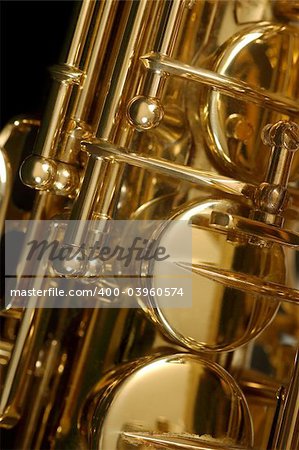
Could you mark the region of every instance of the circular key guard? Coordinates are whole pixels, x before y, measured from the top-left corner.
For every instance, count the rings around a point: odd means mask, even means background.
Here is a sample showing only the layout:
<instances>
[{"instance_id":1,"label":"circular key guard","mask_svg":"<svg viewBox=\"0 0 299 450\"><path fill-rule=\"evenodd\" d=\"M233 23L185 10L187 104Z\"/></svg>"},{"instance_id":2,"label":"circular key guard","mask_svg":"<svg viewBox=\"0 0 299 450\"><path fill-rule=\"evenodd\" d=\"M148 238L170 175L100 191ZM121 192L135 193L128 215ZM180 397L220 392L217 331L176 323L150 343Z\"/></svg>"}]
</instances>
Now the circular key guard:
<instances>
[{"instance_id":1,"label":"circular key guard","mask_svg":"<svg viewBox=\"0 0 299 450\"><path fill-rule=\"evenodd\" d=\"M161 276L164 267L156 263L150 268L153 278L144 278L143 282L154 294L149 296L146 302L142 297L139 302L166 336L179 344L196 351L229 351L248 342L259 334L273 319L279 307L279 300L299 302L299 292L289 283L286 272L284 252L286 248L298 248L299 238L297 234L282 228L284 221L283 213L287 202L287 178L284 173L289 173L293 156L298 147L298 125L283 121L265 127L263 134L264 143L273 147L266 181L257 187L252 197L252 208L247 210L234 200L209 200L187 206L170 218L170 225L166 227L155 236L161 245L169 250L176 273L170 280ZM165 301L165 297L154 295L159 288L165 289L167 283L175 287L180 288L180 277L189 275L192 286L192 305L173 307ZM182 238L171 224L172 220L184 220L192 229L192 256L181 246L177 244ZM149 268L144 264L140 271L145 274Z\"/></svg>"},{"instance_id":2,"label":"circular key guard","mask_svg":"<svg viewBox=\"0 0 299 450\"><path fill-rule=\"evenodd\" d=\"M125 450L133 448L186 448L190 446L213 449L240 448L249 449L252 445L253 435L251 421L245 397L233 378L221 367L215 363L203 360L193 355L177 354L129 364L107 374L92 394L82 415L82 429L91 430L89 437L91 448L101 450ZM87 423L92 423L92 427L88 427ZM215 417L212 421L208 417Z\"/></svg>"}]
</instances>

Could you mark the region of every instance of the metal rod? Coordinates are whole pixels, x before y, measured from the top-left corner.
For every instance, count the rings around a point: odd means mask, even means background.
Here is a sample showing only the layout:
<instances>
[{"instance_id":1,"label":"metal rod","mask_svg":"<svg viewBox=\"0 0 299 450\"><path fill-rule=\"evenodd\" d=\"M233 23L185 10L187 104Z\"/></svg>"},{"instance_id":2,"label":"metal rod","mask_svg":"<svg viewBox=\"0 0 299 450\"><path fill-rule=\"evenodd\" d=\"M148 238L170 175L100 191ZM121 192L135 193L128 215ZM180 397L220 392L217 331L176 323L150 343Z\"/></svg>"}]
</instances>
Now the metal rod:
<instances>
[{"instance_id":1,"label":"metal rod","mask_svg":"<svg viewBox=\"0 0 299 450\"><path fill-rule=\"evenodd\" d=\"M273 448L276 450L293 450L299 447L299 432L298 428L299 418L299 349L297 352L290 382L285 394L282 405L282 412L276 428L276 434L274 437L274 444Z\"/></svg>"},{"instance_id":2,"label":"metal rod","mask_svg":"<svg viewBox=\"0 0 299 450\"><path fill-rule=\"evenodd\" d=\"M181 165L161 159L149 157L141 154L128 153L125 149L118 148L105 141L96 140L91 143L86 143L87 149L90 153L94 154L100 157L106 154L110 155L119 162L123 162L138 167L154 171L163 175L180 179L182 181L186 181L200 185L207 186L220 190L229 194L237 195L242 197L252 190L254 190L254 186L249 184L210 172L200 171L190 167Z\"/></svg>"},{"instance_id":3,"label":"metal rod","mask_svg":"<svg viewBox=\"0 0 299 450\"><path fill-rule=\"evenodd\" d=\"M68 75L65 73L65 82L54 82L52 90L42 123L34 150L34 154L41 155L45 158L51 158L55 157L55 151L60 135L59 131L61 130L64 120L65 115L73 90L73 82L67 82ZM76 29L76 32L71 42L66 60L66 66L62 66L70 69L69 76L71 80L73 73L80 73L79 64L83 49L82 43L86 41L87 32L90 25L95 5L92 1L84 0L80 8ZM55 72L55 77L59 76Z\"/></svg>"},{"instance_id":4,"label":"metal rod","mask_svg":"<svg viewBox=\"0 0 299 450\"><path fill-rule=\"evenodd\" d=\"M153 51L170 56L173 56L173 49L182 19L185 6L185 1L178 1L174 0L164 2L162 14L163 19L161 21L159 32L157 33L157 37L153 47ZM157 73L148 73L147 75L142 93L147 96L156 98L157 97L161 97L165 81L165 75ZM165 28L165 22L167 25Z\"/></svg>"},{"instance_id":5,"label":"metal rod","mask_svg":"<svg viewBox=\"0 0 299 450\"><path fill-rule=\"evenodd\" d=\"M121 37L121 44L116 55L115 64L110 77L105 82L109 85L109 89L105 96L103 108L100 116L98 120L98 124L96 133L97 137L104 139L113 139L116 131L119 119L118 115L119 107L123 100L126 84L136 53L139 44L140 36L143 31L143 27L149 12L150 2L147 0L142 0L138 2L128 2L128 18Z\"/></svg>"},{"instance_id":6,"label":"metal rod","mask_svg":"<svg viewBox=\"0 0 299 450\"><path fill-rule=\"evenodd\" d=\"M139 444L152 447L156 449L161 448L171 450L245 450L245 447L230 445L221 442L221 440L213 439L213 441L206 440L192 436L190 437L185 435L179 436L178 434L164 433L129 432L122 432L121 436L124 441L131 442L138 445Z\"/></svg>"},{"instance_id":7,"label":"metal rod","mask_svg":"<svg viewBox=\"0 0 299 450\"><path fill-rule=\"evenodd\" d=\"M226 269L219 268L207 265L207 264L194 264L178 261L176 265L188 271L229 287L235 288L244 292L249 292L257 294L259 298L263 298L259 296L266 296L273 299L299 305L299 291L279 283L265 281L256 276L251 276Z\"/></svg>"},{"instance_id":8,"label":"metal rod","mask_svg":"<svg viewBox=\"0 0 299 450\"><path fill-rule=\"evenodd\" d=\"M105 176L105 172L107 168L107 162L102 158L97 158L90 156L81 188L78 196L74 203L71 213L64 239L64 245L76 245L80 246L86 232L86 221L91 220L94 204L99 187L101 187Z\"/></svg>"},{"instance_id":9,"label":"metal rod","mask_svg":"<svg viewBox=\"0 0 299 450\"><path fill-rule=\"evenodd\" d=\"M193 66L180 62L158 53L153 53L140 58L147 69L156 72L162 72L190 80L195 82L202 83L222 92L231 97L235 98L236 94L240 99L251 102L272 110L293 115L299 113L299 109L298 102L267 90L250 85L240 80L228 77L206 69L193 67Z\"/></svg>"}]
</instances>

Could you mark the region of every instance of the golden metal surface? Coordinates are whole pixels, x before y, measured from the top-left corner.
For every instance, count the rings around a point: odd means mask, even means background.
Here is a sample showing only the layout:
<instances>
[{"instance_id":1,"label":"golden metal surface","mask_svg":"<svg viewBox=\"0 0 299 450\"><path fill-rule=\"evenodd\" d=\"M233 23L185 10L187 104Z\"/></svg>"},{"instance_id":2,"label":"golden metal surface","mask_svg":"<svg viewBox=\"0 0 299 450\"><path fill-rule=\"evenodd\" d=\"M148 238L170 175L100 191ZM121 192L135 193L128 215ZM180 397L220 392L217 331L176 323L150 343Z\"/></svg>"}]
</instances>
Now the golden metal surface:
<instances>
[{"instance_id":1,"label":"golden metal surface","mask_svg":"<svg viewBox=\"0 0 299 450\"><path fill-rule=\"evenodd\" d=\"M298 424L299 394L299 379L298 356L298 352L297 352L290 382L287 390L284 394L280 412L278 419L278 425L275 429L275 433L272 446L278 450L291 450L298 447L299 443ZM287 430L292 430L291 433Z\"/></svg>"},{"instance_id":2,"label":"golden metal surface","mask_svg":"<svg viewBox=\"0 0 299 450\"><path fill-rule=\"evenodd\" d=\"M192 279L192 305L185 308L179 308L163 307L163 297L153 297L149 299L150 308L146 308L155 322L159 323L162 331L180 344L193 350L218 351L229 351L249 341L263 330L271 322L278 308L277 298L268 298L261 295L262 289L251 289L250 282L246 289L238 283L230 282L229 273L236 280L243 275L249 279L252 275L266 284L274 280L283 284L285 279L285 271L282 249L277 246L273 246L269 249L256 246L246 246L242 240L239 244L230 237L220 235L211 228L202 229L192 226L192 267L188 267L188 252L176 244L176 249L172 248L171 242L177 243L176 231L168 226L157 239L167 248L172 249L171 253L181 270L181 275L191 270L194 275ZM207 216L216 211L220 212L224 210L242 214L238 205L228 201L210 200L194 206L187 207L175 216L175 220L187 220L191 223L201 216ZM164 279L154 277L152 283L155 288L164 287ZM210 276L198 269L203 264L210 269ZM216 270L221 270L224 275L221 284ZM179 277L171 282L173 286L178 286L180 282ZM153 273L157 275L154 266Z\"/></svg>"},{"instance_id":3,"label":"golden metal surface","mask_svg":"<svg viewBox=\"0 0 299 450\"><path fill-rule=\"evenodd\" d=\"M10 194L12 187L12 176L10 163L5 150L2 146L0 149L0 232L2 235L3 231L4 225Z\"/></svg>"},{"instance_id":4,"label":"golden metal surface","mask_svg":"<svg viewBox=\"0 0 299 450\"><path fill-rule=\"evenodd\" d=\"M128 152L124 149L118 148L104 141L100 141L94 140L92 144L86 143L87 149L92 154L100 156L106 154L114 156L117 161L123 162L134 165L141 168L152 170L156 172L160 172L165 175L174 177L192 183L205 186L207 185L226 193L233 194L239 196L246 195L246 193L253 189L253 187L237 180L211 173L198 171L187 166L181 166L166 160L158 159L142 154L135 154L132 152ZM110 161L114 161L112 157Z\"/></svg>"},{"instance_id":5,"label":"golden metal surface","mask_svg":"<svg viewBox=\"0 0 299 450\"><path fill-rule=\"evenodd\" d=\"M208 450L294 450L298 445L299 426L298 399L298 361L295 357L299 336L297 252L299 243L298 224L298 135L298 2L281 0L161 0L81 1L63 59L52 69L53 85L39 132L30 156L21 156L23 145L38 124L30 119L19 119L7 125L0 135L0 225L2 231L4 219L70 219L61 245L78 247L86 230L83 220L102 219L106 225L111 219L136 220L166 220L165 225L152 236L176 250L175 265L182 276L192 276L192 303L189 308L166 308L160 297L139 298L140 309L36 308L36 298L29 302L29 308L17 309L7 306L0 314L3 325L0 344L1 388L1 421L10 450L127 450L153 448ZM23 183L36 191L30 210L15 205L17 175L20 164ZM56 264L52 272L61 276L98 275L96 266ZM172 224L185 219L192 234L192 261ZM20 281L25 269L24 249L20 249L17 277ZM87 287L95 280L74 278L73 287ZM35 279L35 286L51 287L52 279ZM151 287L160 287L163 277L144 280ZM34 239L38 230L37 224L26 236ZM171 281L172 287L179 286L179 276Z\"/></svg>"},{"instance_id":6,"label":"golden metal surface","mask_svg":"<svg viewBox=\"0 0 299 450\"><path fill-rule=\"evenodd\" d=\"M107 375L95 389L91 403L82 419L85 427L88 419L93 420L94 430L89 430L92 449L126 449L136 445L146 444L146 438L152 437L154 445L158 447L166 441L168 448L200 448L200 442L209 444L211 448L222 448L221 443L230 448L238 445L248 449L252 447L252 433L250 417L245 400L242 393L227 372L216 364L201 359L195 355L179 354L142 362L138 364L125 366ZM189 446L193 440L198 442L198 446ZM213 423L209 421L208 417L215 417ZM157 432L162 434L154 439ZM213 402L209 396L213 392Z\"/></svg>"},{"instance_id":7,"label":"golden metal surface","mask_svg":"<svg viewBox=\"0 0 299 450\"><path fill-rule=\"evenodd\" d=\"M218 90L233 98L237 95L242 99L266 108L272 109L275 111L287 114L298 114L299 110L298 104L294 100L286 98L273 92L254 87L242 81L234 78L230 78L205 69L197 68L180 62L159 54L154 53L141 57L142 61L146 68L155 71L168 73L192 81L205 84Z\"/></svg>"},{"instance_id":8,"label":"golden metal surface","mask_svg":"<svg viewBox=\"0 0 299 450\"><path fill-rule=\"evenodd\" d=\"M298 0L289 1L285 0L278 0L274 5L274 13L278 16L276 17L282 18L296 22L298 22L299 16L299 5Z\"/></svg>"},{"instance_id":9,"label":"golden metal surface","mask_svg":"<svg viewBox=\"0 0 299 450\"><path fill-rule=\"evenodd\" d=\"M205 106L201 108L201 117L206 127L206 140L214 157L217 158L225 171L246 180L250 180L253 175L257 180L261 180L268 164L267 153L264 148L259 146L256 140L257 130L261 130L267 123L290 117L298 116L298 57L299 39L298 28L294 26L267 23L259 25L254 25L246 28L222 45L212 61L207 66L221 76L230 77L249 84L253 90L258 89L261 94L260 99L262 108L258 108L252 101L247 102L243 92L236 93L235 97L229 97L213 90L203 94L206 101ZM243 136L233 136L225 130L225 124L230 117L236 113L241 114L243 119L243 127L250 128ZM281 98L282 102L280 107L276 109L277 114L270 110L275 107L270 98L274 93L273 100ZM292 100L293 107L289 108L287 104L283 105L282 96ZM292 178L296 178L298 167L298 158L292 172ZM200 54L196 65L201 63ZM291 65L292 71L287 70ZM255 133L250 132L254 129Z\"/></svg>"}]
</instances>

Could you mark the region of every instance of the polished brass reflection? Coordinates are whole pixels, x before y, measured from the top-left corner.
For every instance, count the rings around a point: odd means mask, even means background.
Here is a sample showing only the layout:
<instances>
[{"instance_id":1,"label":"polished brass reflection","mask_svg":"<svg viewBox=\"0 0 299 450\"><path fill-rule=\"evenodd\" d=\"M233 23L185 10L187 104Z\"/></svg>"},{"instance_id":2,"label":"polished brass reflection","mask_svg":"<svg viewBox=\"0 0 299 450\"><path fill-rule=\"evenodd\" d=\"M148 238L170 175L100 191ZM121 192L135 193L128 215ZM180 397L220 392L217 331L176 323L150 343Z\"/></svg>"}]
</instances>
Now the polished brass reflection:
<instances>
[{"instance_id":1,"label":"polished brass reflection","mask_svg":"<svg viewBox=\"0 0 299 450\"><path fill-rule=\"evenodd\" d=\"M276 244L269 248L252 245L248 247L248 242L242 235L238 240L238 236L219 234L213 223L208 226L197 226L201 217L213 217L217 211L220 216L222 211L229 211L236 214L247 214L240 210L238 204L223 200L210 200L205 202L188 207L178 213L174 219L189 221L192 228L192 266L188 267L189 260L187 251L183 251L178 245L172 246L171 242L176 243L178 238L171 227L165 229L158 238L161 245L171 249L173 257L177 262L183 276L186 270L193 272L192 285L192 307L180 308L163 307L163 297L151 299L149 312L154 321L158 322L163 332L182 345L194 350L219 351L229 351L247 342L260 333L273 318L279 306L277 299L271 299L263 296L260 291L256 292L250 284L241 286L237 283L231 283L228 274L237 279L241 276L261 280L265 283L273 281L284 284L286 279L286 270L284 266L283 249ZM153 279L153 288L164 287L164 280L158 277ZM224 275L221 284L215 275L220 269ZM180 279L173 280L173 286L179 285ZM199 270L203 264L209 273Z\"/></svg>"},{"instance_id":2,"label":"polished brass reflection","mask_svg":"<svg viewBox=\"0 0 299 450\"><path fill-rule=\"evenodd\" d=\"M299 448L298 375L299 304L297 253L299 246L298 211L298 79L299 67L298 0L125 0L81 1L77 2L73 26L60 64L52 67L53 85L41 123L23 116L10 122L0 134L0 228L2 237L7 219L68 219L75 221L60 235L63 246L78 246L86 230L79 221L101 219L108 230L110 219L165 220L165 226L156 230L152 237L173 250L176 273L192 278L191 307L166 308L162 298L154 295L135 299L139 309L37 309L34 298L27 309L4 307L0 312L0 369L1 381L0 424L5 430L5 442L10 450L131 450L135 449L228 450L292 450ZM74 274L73 287L86 288L97 281L98 267L55 265L51 273L63 278ZM185 219L192 234L192 259L172 224ZM159 276L140 280L141 287L168 287ZM21 246L17 278L22 279L25 262ZM35 281L45 289L56 282L48 278ZM16 243L27 232L22 225L16 232ZM173 277L171 287L179 287L180 277ZM149 268L143 262L139 268L141 274ZM39 226L29 231L33 240ZM104 286L114 285L110 278ZM154 276L160 270L153 265Z\"/></svg>"},{"instance_id":3,"label":"polished brass reflection","mask_svg":"<svg viewBox=\"0 0 299 450\"><path fill-rule=\"evenodd\" d=\"M170 448L189 448L185 444L189 443L200 449L202 444L215 444L215 448L222 444L226 446L239 446L247 449L252 447L252 431L250 417L245 398L237 385L230 375L218 365L187 354L173 355L122 367L118 372L108 373L92 394L89 406L82 418L84 424L90 419L94 424L94 431L90 430L91 449L128 449L132 446L146 445L146 438L153 437L153 446L158 447L165 439Z\"/></svg>"},{"instance_id":4,"label":"polished brass reflection","mask_svg":"<svg viewBox=\"0 0 299 450\"><path fill-rule=\"evenodd\" d=\"M260 107L255 106L253 101L246 101L246 92L235 92L234 98L225 96L220 92L210 91L205 94L206 102L201 111L201 117L205 125L206 141L213 156L217 158L225 171L246 180L251 180L252 175L260 182L266 171L268 158L268 154L266 148L258 144L256 132L262 129L267 123L295 115L298 117L298 101L289 99L296 99L297 92L299 63L298 58L299 36L297 27L274 24L263 24L249 27L222 45L209 65L217 74L246 82L253 88L258 88L264 97L261 96ZM284 96L286 101L282 100L280 108L274 108L275 97ZM298 170L298 161L292 169L292 177L296 179ZM239 121L232 122L235 114L239 115ZM293 104L293 108L288 107L289 100ZM293 70L289 72L289 63ZM269 101L270 107L265 109ZM197 63L201 60L199 54ZM266 91L271 88L271 94ZM272 107L276 112L271 111Z\"/></svg>"}]
</instances>

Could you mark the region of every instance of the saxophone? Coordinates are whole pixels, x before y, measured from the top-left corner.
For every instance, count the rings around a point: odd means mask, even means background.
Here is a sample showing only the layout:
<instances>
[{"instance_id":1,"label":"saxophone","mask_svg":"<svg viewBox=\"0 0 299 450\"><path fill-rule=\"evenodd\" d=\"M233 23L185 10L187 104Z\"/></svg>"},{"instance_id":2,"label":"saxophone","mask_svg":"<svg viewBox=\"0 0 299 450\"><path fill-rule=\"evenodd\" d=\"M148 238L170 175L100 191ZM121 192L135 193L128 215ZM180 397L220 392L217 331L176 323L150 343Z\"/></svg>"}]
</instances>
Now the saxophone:
<instances>
[{"instance_id":1,"label":"saxophone","mask_svg":"<svg viewBox=\"0 0 299 450\"><path fill-rule=\"evenodd\" d=\"M1 241L5 249L2 296L0 356L1 380L0 422L5 450L132 450L136 449L201 450L294 450L299 447L298 276L296 269L296 252L299 246L298 221L298 155L299 3L295 0L100 0L82 0L76 7L74 25L61 63L51 68L53 83L42 121L23 116L10 121L0 133L0 215Z\"/></svg>"}]
</instances>

